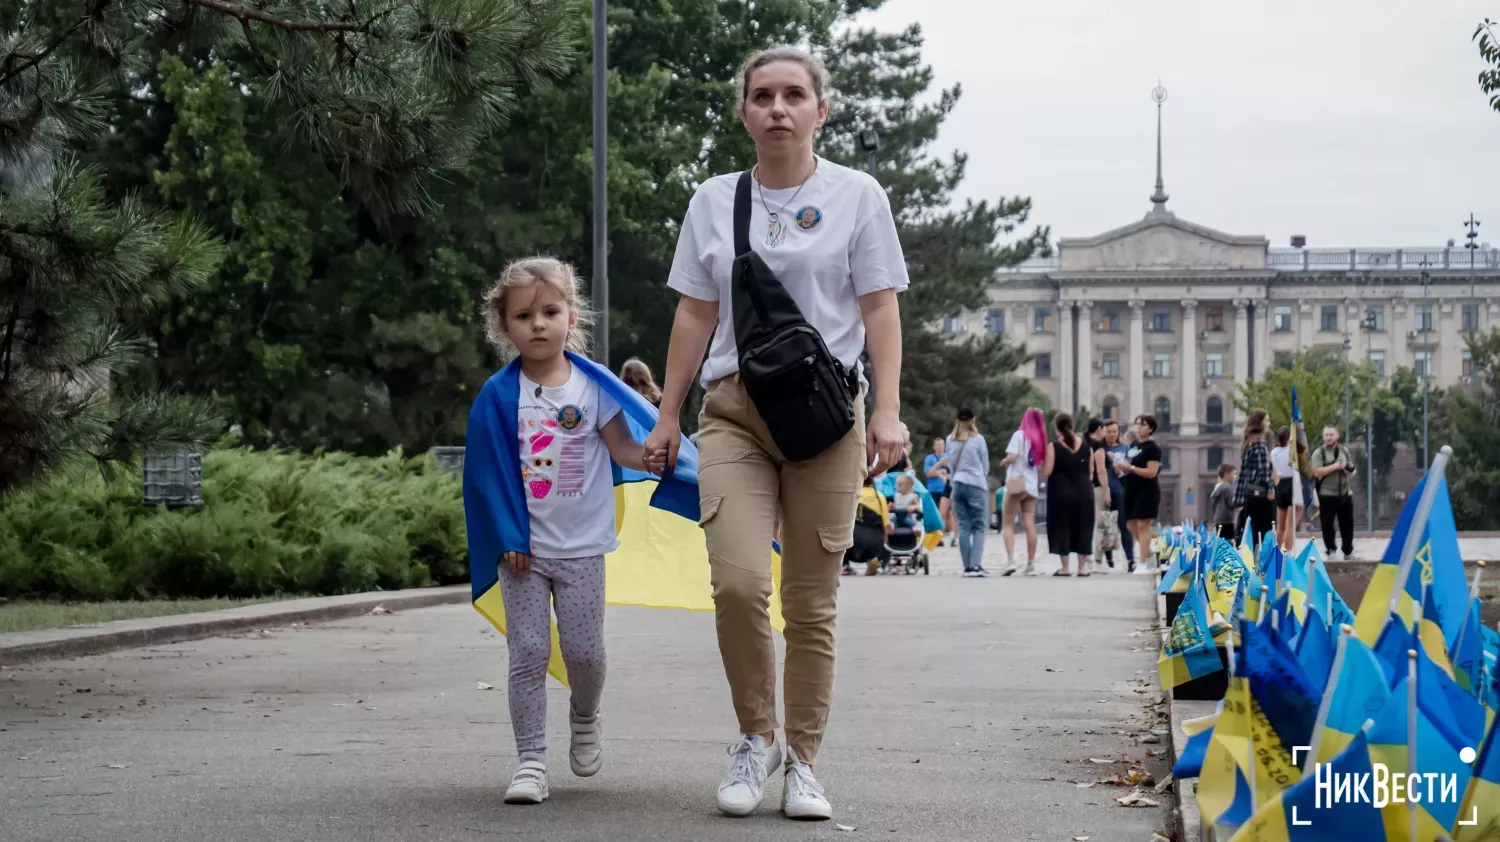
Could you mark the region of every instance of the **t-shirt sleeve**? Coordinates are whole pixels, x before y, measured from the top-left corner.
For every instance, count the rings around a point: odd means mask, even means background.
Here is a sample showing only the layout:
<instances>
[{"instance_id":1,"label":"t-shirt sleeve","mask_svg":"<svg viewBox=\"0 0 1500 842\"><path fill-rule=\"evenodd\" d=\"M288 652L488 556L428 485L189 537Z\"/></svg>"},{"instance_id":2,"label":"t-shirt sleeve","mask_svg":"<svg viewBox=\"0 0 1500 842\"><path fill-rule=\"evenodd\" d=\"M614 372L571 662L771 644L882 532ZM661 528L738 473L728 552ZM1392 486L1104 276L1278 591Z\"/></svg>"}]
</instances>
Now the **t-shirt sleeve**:
<instances>
[{"instance_id":1,"label":"t-shirt sleeve","mask_svg":"<svg viewBox=\"0 0 1500 842\"><path fill-rule=\"evenodd\" d=\"M703 300L718 301L721 297L718 284L702 257L703 242L706 238L700 228L713 222L705 193L701 189L691 200L680 231L668 280L668 287L686 296Z\"/></svg>"},{"instance_id":2,"label":"t-shirt sleeve","mask_svg":"<svg viewBox=\"0 0 1500 842\"><path fill-rule=\"evenodd\" d=\"M888 197L882 187L873 179L861 179L865 189L860 202L854 238L851 242L849 255L851 275L856 294L860 296L892 288L898 292L906 290L909 284L908 272Z\"/></svg>"},{"instance_id":3,"label":"t-shirt sleeve","mask_svg":"<svg viewBox=\"0 0 1500 842\"><path fill-rule=\"evenodd\" d=\"M1013 454L1019 456L1021 452L1021 446L1023 439L1023 434L1018 430L1013 434L1008 443L1006 450L1006 454Z\"/></svg>"},{"instance_id":4,"label":"t-shirt sleeve","mask_svg":"<svg viewBox=\"0 0 1500 842\"><path fill-rule=\"evenodd\" d=\"M595 385L598 403L597 420L596 428L601 430L621 412L621 407L617 401L603 389Z\"/></svg>"}]
</instances>

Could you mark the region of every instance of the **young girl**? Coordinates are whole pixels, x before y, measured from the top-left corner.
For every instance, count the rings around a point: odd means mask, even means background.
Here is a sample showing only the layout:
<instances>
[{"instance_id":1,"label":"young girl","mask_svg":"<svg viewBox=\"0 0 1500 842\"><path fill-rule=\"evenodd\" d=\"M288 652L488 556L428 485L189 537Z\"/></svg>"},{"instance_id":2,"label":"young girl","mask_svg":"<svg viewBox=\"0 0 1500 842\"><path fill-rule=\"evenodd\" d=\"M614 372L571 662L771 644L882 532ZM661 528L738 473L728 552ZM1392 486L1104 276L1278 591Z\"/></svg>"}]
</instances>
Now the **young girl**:
<instances>
[{"instance_id":1,"label":"young girl","mask_svg":"<svg viewBox=\"0 0 1500 842\"><path fill-rule=\"evenodd\" d=\"M509 658L508 698L519 763L505 796L506 803L538 804L549 796L546 742L546 675L550 652L549 619L555 609L559 643L572 689L570 767L577 776L592 776L603 764L599 709L606 669L603 640L605 555L617 548L612 462L644 473L643 447L632 438L618 402L601 388L598 372L583 370L564 353L586 350L588 314L580 307L578 284L570 265L548 258L532 258L511 264L488 293L485 309L488 337L505 354L519 355L518 394L479 397L514 405L514 442L496 442L496 448L515 447L528 524L480 524L490 531L529 534L530 553L506 552L496 560L507 622ZM471 442L512 435L508 422L486 423L494 415L475 412L467 434ZM510 520L502 506L479 509L482 517ZM486 392L505 379L497 376L486 385ZM466 476L466 508L472 481Z\"/></svg>"},{"instance_id":2,"label":"young girl","mask_svg":"<svg viewBox=\"0 0 1500 842\"><path fill-rule=\"evenodd\" d=\"M1292 465L1291 428L1283 425L1276 431L1277 446L1271 450L1270 456L1275 488L1276 516L1276 543L1286 552L1291 552L1294 531L1293 517L1294 495L1300 495L1301 488L1296 481L1296 471Z\"/></svg>"}]
</instances>

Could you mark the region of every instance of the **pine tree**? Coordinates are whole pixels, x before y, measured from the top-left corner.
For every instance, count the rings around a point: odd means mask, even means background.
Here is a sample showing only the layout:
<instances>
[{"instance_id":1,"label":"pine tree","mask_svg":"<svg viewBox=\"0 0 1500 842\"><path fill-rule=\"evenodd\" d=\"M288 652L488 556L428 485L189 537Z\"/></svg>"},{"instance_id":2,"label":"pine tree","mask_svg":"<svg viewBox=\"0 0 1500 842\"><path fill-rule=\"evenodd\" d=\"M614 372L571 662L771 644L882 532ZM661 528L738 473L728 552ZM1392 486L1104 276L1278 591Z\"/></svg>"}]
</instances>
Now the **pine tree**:
<instances>
[{"instance_id":1,"label":"pine tree","mask_svg":"<svg viewBox=\"0 0 1500 842\"><path fill-rule=\"evenodd\" d=\"M201 164L205 195L215 196L214 169L225 178L242 162L188 126L176 133L174 105L161 98L163 76L218 72L229 89L255 101L264 125L274 126L280 155L331 185L325 195L306 197L321 205L356 201L369 227L432 210L429 184L461 165L516 107L518 89L541 84L568 68L571 52L563 31L578 4L564 0L350 0L346 5L298 1L241 5L223 0L31 0L0 2L0 492L20 486L65 460L87 456L104 463L131 457L142 448L203 441L223 426L207 401L159 393L128 377L153 350L140 331L162 307L212 277L225 250L201 221L167 214L138 195L109 196L128 175L80 163L79 157L114 143L129 143L140 123L172 126L177 160ZM194 212L216 212L232 225L246 205L208 203Z\"/></svg>"}]
</instances>

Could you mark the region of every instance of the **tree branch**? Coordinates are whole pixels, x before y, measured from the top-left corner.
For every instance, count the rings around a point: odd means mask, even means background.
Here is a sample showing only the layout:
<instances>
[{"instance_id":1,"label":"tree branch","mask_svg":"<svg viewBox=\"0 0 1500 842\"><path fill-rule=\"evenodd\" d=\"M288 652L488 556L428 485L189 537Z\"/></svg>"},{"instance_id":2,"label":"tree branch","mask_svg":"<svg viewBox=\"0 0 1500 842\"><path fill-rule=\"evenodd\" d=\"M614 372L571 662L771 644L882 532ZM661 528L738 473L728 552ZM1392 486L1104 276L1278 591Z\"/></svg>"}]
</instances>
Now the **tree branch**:
<instances>
[{"instance_id":1,"label":"tree branch","mask_svg":"<svg viewBox=\"0 0 1500 842\"><path fill-rule=\"evenodd\" d=\"M0 77L0 86L4 85L17 76L38 65L59 48L75 32L103 11L109 4L110 0L99 0L88 13L77 20L52 43L40 53L31 57L18 67L6 71L4 75Z\"/></svg>"},{"instance_id":2,"label":"tree branch","mask_svg":"<svg viewBox=\"0 0 1500 842\"><path fill-rule=\"evenodd\" d=\"M337 32L360 31L366 28L368 24L355 21L348 22L332 21L293 21L278 17L263 11L247 9L217 0L185 0L189 4L199 6L238 19L247 26L250 20L254 20L289 31L307 31L324 33Z\"/></svg>"}]
</instances>

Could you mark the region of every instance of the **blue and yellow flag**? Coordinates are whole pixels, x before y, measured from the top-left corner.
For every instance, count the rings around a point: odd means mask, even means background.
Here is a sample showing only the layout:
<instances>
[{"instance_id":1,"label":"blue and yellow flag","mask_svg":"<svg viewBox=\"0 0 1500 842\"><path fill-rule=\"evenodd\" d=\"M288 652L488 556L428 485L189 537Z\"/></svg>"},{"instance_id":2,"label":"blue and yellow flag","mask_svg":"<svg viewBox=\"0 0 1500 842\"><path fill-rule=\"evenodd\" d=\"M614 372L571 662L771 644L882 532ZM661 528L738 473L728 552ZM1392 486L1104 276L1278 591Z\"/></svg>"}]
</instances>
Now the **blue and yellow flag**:
<instances>
[{"instance_id":1,"label":"blue and yellow flag","mask_svg":"<svg viewBox=\"0 0 1500 842\"><path fill-rule=\"evenodd\" d=\"M1446 479L1440 475L1426 523L1414 523L1415 515L1428 482L1434 481L1430 470L1417 484L1409 496L1380 563L1375 569L1356 616L1355 631L1369 645L1377 640L1390 612L1392 595L1396 596L1395 612L1410 626L1415 616L1415 606L1421 603L1423 584L1430 589L1443 618L1443 637L1448 646L1456 641L1469 598ZM1420 536L1414 562L1404 583L1395 582L1408 533L1415 529Z\"/></svg>"},{"instance_id":2,"label":"blue and yellow flag","mask_svg":"<svg viewBox=\"0 0 1500 842\"><path fill-rule=\"evenodd\" d=\"M685 437L681 440L675 472L661 478L612 465L615 488L615 514L619 547L606 557L606 603L708 611L714 608L705 540L698 523L700 515L696 447ZM506 618L497 569L505 552L531 554L530 523L520 462L518 424L520 359L513 360L487 381L471 409L467 434L463 482L473 606L503 634L506 630ZM569 360L620 405L633 439L643 443L657 420L656 408L602 366L568 352ZM771 623L778 631L784 627L780 610L780 558L773 545L767 547L772 569ZM567 681L554 622L548 672L566 685Z\"/></svg>"},{"instance_id":3,"label":"blue and yellow flag","mask_svg":"<svg viewBox=\"0 0 1500 842\"><path fill-rule=\"evenodd\" d=\"M1223 665L1209 630L1209 610L1204 594L1203 576L1196 575L1177 611L1162 650L1158 663L1159 678L1164 689L1172 688L1222 669Z\"/></svg>"},{"instance_id":4,"label":"blue and yellow flag","mask_svg":"<svg viewBox=\"0 0 1500 842\"><path fill-rule=\"evenodd\" d=\"M1324 560L1319 555L1310 566L1307 598L1309 603L1318 608L1331 629L1337 629L1343 625L1354 625L1356 615L1333 586Z\"/></svg>"},{"instance_id":5,"label":"blue and yellow flag","mask_svg":"<svg viewBox=\"0 0 1500 842\"><path fill-rule=\"evenodd\" d=\"M1187 739L1183 749L1178 755L1172 770L1174 777L1178 779L1196 778L1200 776L1207 750L1213 735L1214 727L1222 711L1223 703L1221 698L1214 714L1183 721L1181 727Z\"/></svg>"},{"instance_id":6,"label":"blue and yellow flag","mask_svg":"<svg viewBox=\"0 0 1500 842\"><path fill-rule=\"evenodd\" d=\"M1269 628L1247 621L1240 621L1241 647L1237 654L1251 696L1281 744L1286 747L1310 745L1319 710L1321 695L1314 687L1284 640Z\"/></svg>"},{"instance_id":7,"label":"blue and yellow flag","mask_svg":"<svg viewBox=\"0 0 1500 842\"><path fill-rule=\"evenodd\" d=\"M1471 602L1459 637L1450 653L1454 677L1458 684L1475 695L1479 695L1477 681L1482 670L1484 638L1482 632L1481 615L1482 601L1476 596Z\"/></svg>"},{"instance_id":8,"label":"blue and yellow flag","mask_svg":"<svg viewBox=\"0 0 1500 842\"><path fill-rule=\"evenodd\" d=\"M1380 842L1387 838L1380 816L1368 803L1356 803L1351 799L1335 802L1328 790L1321 790L1315 775L1308 775L1262 807L1228 842ZM1324 773L1330 775L1329 780L1350 780L1362 775L1367 778L1374 773L1364 731L1358 731L1343 751L1330 760Z\"/></svg>"},{"instance_id":9,"label":"blue and yellow flag","mask_svg":"<svg viewBox=\"0 0 1500 842\"><path fill-rule=\"evenodd\" d=\"M1444 633L1445 622L1442 608L1435 602L1433 589L1423 588L1421 621L1416 628L1417 635L1428 658L1437 665L1452 679L1453 673L1450 657L1448 652L1449 642L1445 640ZM1456 635L1452 643L1458 642Z\"/></svg>"},{"instance_id":10,"label":"blue and yellow flag","mask_svg":"<svg viewBox=\"0 0 1500 842\"><path fill-rule=\"evenodd\" d=\"M1296 657L1320 699L1326 690L1336 653L1335 635L1323 621L1321 612L1315 607L1309 607L1303 629L1295 649Z\"/></svg>"},{"instance_id":11,"label":"blue and yellow flag","mask_svg":"<svg viewBox=\"0 0 1500 842\"><path fill-rule=\"evenodd\" d=\"M1472 777L1453 829L1454 842L1495 842L1500 839L1500 727L1491 726L1472 767ZM1490 687L1491 692L1500 691L1500 682L1493 682Z\"/></svg>"},{"instance_id":12,"label":"blue and yellow flag","mask_svg":"<svg viewBox=\"0 0 1500 842\"><path fill-rule=\"evenodd\" d=\"M1348 747L1367 722L1382 711L1391 696L1389 673L1375 653L1352 633L1340 635L1333 672L1327 690L1321 699L1317 725L1311 743L1315 762L1330 762Z\"/></svg>"},{"instance_id":13,"label":"blue and yellow flag","mask_svg":"<svg viewBox=\"0 0 1500 842\"><path fill-rule=\"evenodd\" d=\"M1460 759L1461 749L1472 746L1453 730L1436 698L1424 686L1425 682L1419 672L1416 717L1416 754L1414 766L1409 765L1408 726L1412 712L1408 699L1408 677L1403 677L1394 688L1385 708L1377 715L1367 733L1372 761L1383 765L1393 774L1405 775L1410 767L1420 771L1424 779L1422 799L1417 807L1417 840L1433 840L1453 827L1458 819L1461 800L1456 793L1465 791L1472 775L1472 767ZM1410 820L1409 803L1392 801L1381 812L1388 838L1394 840L1410 840ZM1452 800L1444 799L1438 789L1429 798L1426 788L1435 781L1441 786L1450 784L1457 789Z\"/></svg>"}]
</instances>

